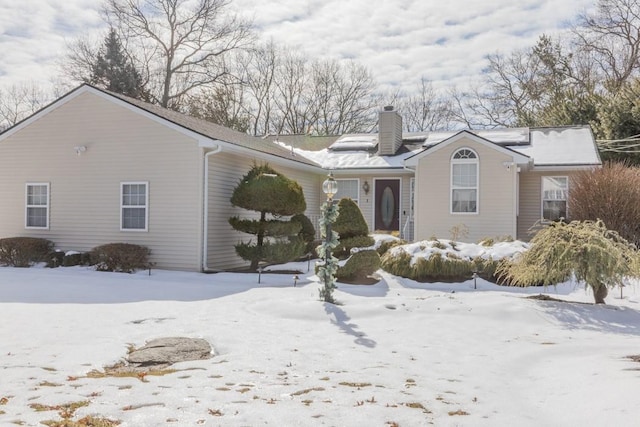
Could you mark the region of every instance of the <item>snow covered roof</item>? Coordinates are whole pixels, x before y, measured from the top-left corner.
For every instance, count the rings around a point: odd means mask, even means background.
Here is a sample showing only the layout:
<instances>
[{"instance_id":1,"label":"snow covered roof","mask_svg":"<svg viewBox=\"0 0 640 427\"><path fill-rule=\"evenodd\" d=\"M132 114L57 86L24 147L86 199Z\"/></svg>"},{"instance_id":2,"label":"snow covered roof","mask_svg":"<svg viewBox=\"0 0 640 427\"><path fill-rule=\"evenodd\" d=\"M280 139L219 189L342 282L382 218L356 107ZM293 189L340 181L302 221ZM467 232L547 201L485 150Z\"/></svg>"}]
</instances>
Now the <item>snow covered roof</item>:
<instances>
[{"instance_id":1,"label":"snow covered roof","mask_svg":"<svg viewBox=\"0 0 640 427\"><path fill-rule=\"evenodd\" d=\"M530 158L534 167L588 166L601 164L595 141L589 126L563 126L565 127L532 128L514 128L475 130L466 131L496 145L496 149L507 150ZM353 169L381 169L404 168L406 159L431 148L457 135L461 131L434 131L430 132L404 132L403 137L403 147L394 156L378 156L375 151L378 141L378 134L349 134L341 136L327 147L319 150L306 150L296 147L294 141L290 144L280 141L275 141L278 145L320 165L326 169L338 170Z\"/></svg>"},{"instance_id":2,"label":"snow covered roof","mask_svg":"<svg viewBox=\"0 0 640 427\"><path fill-rule=\"evenodd\" d=\"M339 150L325 149L314 151L304 150L289 146L279 140L274 142L286 149L292 150L297 154L306 158L322 166L323 168L332 170L349 169L402 169L404 166L404 160L422 150L421 148L410 150L403 150L402 153L392 156L378 156L373 152L353 149L345 151Z\"/></svg>"},{"instance_id":3,"label":"snow covered roof","mask_svg":"<svg viewBox=\"0 0 640 427\"><path fill-rule=\"evenodd\" d=\"M375 150L378 144L378 134L365 134L351 135L347 134L342 136L329 147L329 150L336 151L359 150Z\"/></svg>"},{"instance_id":4,"label":"snow covered roof","mask_svg":"<svg viewBox=\"0 0 640 427\"><path fill-rule=\"evenodd\" d=\"M566 166L599 165L601 161L593 135L589 126L566 126L568 127L545 128L531 128L530 133L530 144L518 146L508 146L512 149L530 157L534 159L534 166Z\"/></svg>"},{"instance_id":5,"label":"snow covered roof","mask_svg":"<svg viewBox=\"0 0 640 427\"><path fill-rule=\"evenodd\" d=\"M512 145L529 144L529 128L520 127L522 128L507 128L493 129L467 130L470 132L499 145ZM457 134L460 131L437 131L433 132L429 132L423 146L426 147L432 146L441 142Z\"/></svg>"}]
</instances>

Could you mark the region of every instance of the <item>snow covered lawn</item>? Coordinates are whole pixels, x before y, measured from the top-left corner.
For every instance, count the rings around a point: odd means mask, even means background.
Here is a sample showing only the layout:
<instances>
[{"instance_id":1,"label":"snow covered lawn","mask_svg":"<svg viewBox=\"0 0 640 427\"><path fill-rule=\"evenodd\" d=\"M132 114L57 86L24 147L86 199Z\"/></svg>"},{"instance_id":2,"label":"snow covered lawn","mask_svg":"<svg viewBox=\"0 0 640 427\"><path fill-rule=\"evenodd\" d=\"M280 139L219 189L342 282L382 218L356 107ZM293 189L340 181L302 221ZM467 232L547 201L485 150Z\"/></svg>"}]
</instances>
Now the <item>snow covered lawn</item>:
<instances>
[{"instance_id":1,"label":"snow covered lawn","mask_svg":"<svg viewBox=\"0 0 640 427\"><path fill-rule=\"evenodd\" d=\"M121 426L204 425L219 426L296 425L357 426L420 425L519 426L637 425L640 415L640 364L626 357L640 354L640 284L624 289L625 298L620 300L618 289L610 293L607 306L523 299L544 290L501 288L478 279L478 290L473 290L473 281L457 284L422 284L384 274L381 282L374 286L340 285L335 295L342 305L336 306L319 303L317 278L310 273L301 276L296 288L291 275L263 274L260 286L255 274L203 274L159 271L124 274L96 272L83 267L62 268L0 269L0 425L37 425L44 420L61 420L57 410L35 411L35 404L53 406L76 402L87 402L75 412L73 419L94 415L121 421ZM87 378L87 373L122 360L129 345L140 346L150 339L168 336L200 337L210 342L216 353L212 359L175 365L179 371L162 376ZM591 303L592 293L569 283L545 291L557 298ZM306 271L306 263L295 265Z\"/></svg>"}]
</instances>

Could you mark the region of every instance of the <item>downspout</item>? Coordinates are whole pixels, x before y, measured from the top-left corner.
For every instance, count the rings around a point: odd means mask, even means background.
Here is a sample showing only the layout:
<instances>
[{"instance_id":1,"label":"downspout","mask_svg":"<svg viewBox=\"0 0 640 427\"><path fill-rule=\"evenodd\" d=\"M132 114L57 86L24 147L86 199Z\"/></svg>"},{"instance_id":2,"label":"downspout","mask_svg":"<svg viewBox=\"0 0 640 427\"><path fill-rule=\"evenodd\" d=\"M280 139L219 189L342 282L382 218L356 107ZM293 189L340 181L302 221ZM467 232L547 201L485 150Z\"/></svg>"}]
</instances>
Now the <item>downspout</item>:
<instances>
[{"instance_id":1,"label":"downspout","mask_svg":"<svg viewBox=\"0 0 640 427\"><path fill-rule=\"evenodd\" d=\"M215 149L206 153L204 157L204 174L203 209L204 213L203 224L203 236L202 259L201 263L203 272L207 272L209 270L208 265L208 234L209 212L209 157L219 153L223 150L219 144Z\"/></svg>"}]
</instances>

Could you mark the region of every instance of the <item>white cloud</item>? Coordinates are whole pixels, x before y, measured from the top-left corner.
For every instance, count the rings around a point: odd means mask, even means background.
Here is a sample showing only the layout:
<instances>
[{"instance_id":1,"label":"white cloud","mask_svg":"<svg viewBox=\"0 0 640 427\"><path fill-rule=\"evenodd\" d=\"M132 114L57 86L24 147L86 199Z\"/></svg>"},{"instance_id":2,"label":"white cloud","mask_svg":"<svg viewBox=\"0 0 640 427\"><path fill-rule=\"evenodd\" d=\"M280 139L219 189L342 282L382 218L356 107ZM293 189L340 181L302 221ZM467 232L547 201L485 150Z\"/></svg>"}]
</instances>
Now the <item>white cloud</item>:
<instances>
[{"instance_id":1,"label":"white cloud","mask_svg":"<svg viewBox=\"0 0 640 427\"><path fill-rule=\"evenodd\" d=\"M446 2L431 0L232 0L232 7L244 15L253 18L260 35L302 50L312 57L354 59L369 67L381 85L411 87L424 75L439 87L465 82L481 73L486 64L485 56L498 50L507 52L515 48L530 46L541 33L554 33L564 28L582 9L593 5L594 0L492 0L450 0ZM31 0L27 2L14 2L0 6L0 53L0 86L24 80L33 80L46 84L57 75L56 63L66 53L66 41L84 33L106 28L99 15L100 3L93 0Z\"/></svg>"}]
</instances>

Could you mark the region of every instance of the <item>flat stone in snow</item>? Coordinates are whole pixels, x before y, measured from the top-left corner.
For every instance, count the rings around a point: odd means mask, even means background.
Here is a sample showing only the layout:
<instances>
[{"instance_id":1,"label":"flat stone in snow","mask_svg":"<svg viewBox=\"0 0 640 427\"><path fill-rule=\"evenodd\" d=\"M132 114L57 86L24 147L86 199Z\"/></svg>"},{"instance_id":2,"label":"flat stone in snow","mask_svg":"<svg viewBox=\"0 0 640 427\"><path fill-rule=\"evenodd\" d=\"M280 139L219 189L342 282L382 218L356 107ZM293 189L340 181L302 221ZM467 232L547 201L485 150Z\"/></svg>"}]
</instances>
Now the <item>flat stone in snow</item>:
<instances>
[{"instance_id":1,"label":"flat stone in snow","mask_svg":"<svg viewBox=\"0 0 640 427\"><path fill-rule=\"evenodd\" d=\"M142 366L153 365L164 365L187 361L208 359L212 357L212 349L210 345L206 340L197 338L174 337L155 339L147 342L146 345L133 351L128 355L127 359L129 363Z\"/></svg>"}]
</instances>

